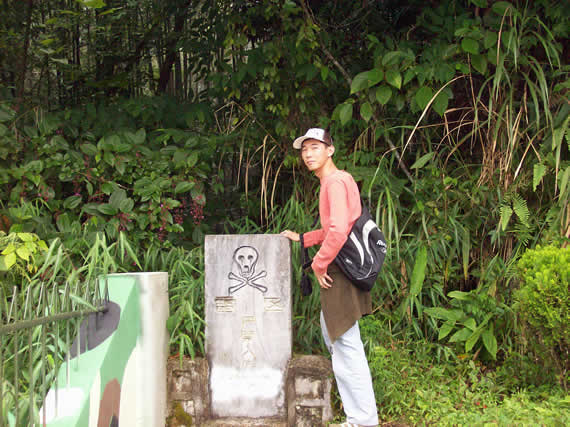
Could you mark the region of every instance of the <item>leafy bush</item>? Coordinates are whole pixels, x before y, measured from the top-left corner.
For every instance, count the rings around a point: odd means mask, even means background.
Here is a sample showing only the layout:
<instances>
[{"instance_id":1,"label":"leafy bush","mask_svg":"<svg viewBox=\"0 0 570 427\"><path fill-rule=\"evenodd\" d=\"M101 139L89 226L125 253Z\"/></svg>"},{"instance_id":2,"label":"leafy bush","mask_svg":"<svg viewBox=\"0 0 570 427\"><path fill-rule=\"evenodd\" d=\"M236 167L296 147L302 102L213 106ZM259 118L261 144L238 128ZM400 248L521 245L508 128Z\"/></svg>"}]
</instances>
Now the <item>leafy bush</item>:
<instances>
[{"instance_id":1,"label":"leafy bush","mask_svg":"<svg viewBox=\"0 0 570 427\"><path fill-rule=\"evenodd\" d=\"M38 211L25 219L26 231L36 231L42 238L53 237L54 233L68 234L75 229L89 228L93 231L105 231L110 238L115 239L120 231L127 231L148 242L156 239L166 241L169 234L186 232L186 236L196 244L201 241L203 229L203 208L206 202L205 183L217 191L218 176L207 178L212 173L213 157L220 149L218 141L186 129L183 119L175 123L161 113L162 100L157 98L149 100L126 101L107 106L88 105L83 108L46 114L29 124L0 128L0 147L12 147L5 151L0 150L0 197L6 206L3 222L12 223L21 222L17 212L23 203L33 203ZM10 125L11 116L3 116L0 120ZM167 124L173 124L177 128L168 128Z\"/></svg>"},{"instance_id":2,"label":"leafy bush","mask_svg":"<svg viewBox=\"0 0 570 427\"><path fill-rule=\"evenodd\" d=\"M445 320L440 327L438 339L441 340L450 335L449 342L454 343L465 343L464 352L474 351L477 355L483 348L494 360L496 358L498 346L495 332L496 328L495 323L500 322L505 314L505 305L500 303L492 296L478 289L470 292L452 291L448 295L451 299L450 303L453 308L449 309L438 307L429 308L425 310L429 315L437 319Z\"/></svg>"},{"instance_id":3,"label":"leafy bush","mask_svg":"<svg viewBox=\"0 0 570 427\"><path fill-rule=\"evenodd\" d=\"M528 372L513 374L513 369L521 368L520 360L516 359L507 361L508 369L489 369L484 365L469 358L454 358L447 347L423 341L403 342L386 340L386 325L379 324L377 319L367 317L361 321L363 340L369 344L368 355L379 416L386 424L403 425L506 425L567 425L570 420L569 402L564 390L551 384L529 386L526 382L529 378L523 378ZM522 366L537 375L532 382L544 375L538 363L527 359Z\"/></svg>"},{"instance_id":4,"label":"leafy bush","mask_svg":"<svg viewBox=\"0 0 570 427\"><path fill-rule=\"evenodd\" d=\"M560 372L563 383L567 382L565 377L570 367L569 355L570 347L570 299L569 295L570 269L570 247L560 248L553 246L539 247L533 250L528 250L518 263L522 282L520 289L515 293L515 308L521 318L529 329L528 339L534 344L546 347L548 354L538 351L537 355L549 364L549 360L552 356Z\"/></svg>"},{"instance_id":5,"label":"leafy bush","mask_svg":"<svg viewBox=\"0 0 570 427\"><path fill-rule=\"evenodd\" d=\"M6 274L11 271L15 275L21 275L29 278L37 269L37 256L48 249L46 243L33 233L19 233L15 232L7 234L0 230L0 282L2 274Z\"/></svg>"}]
</instances>

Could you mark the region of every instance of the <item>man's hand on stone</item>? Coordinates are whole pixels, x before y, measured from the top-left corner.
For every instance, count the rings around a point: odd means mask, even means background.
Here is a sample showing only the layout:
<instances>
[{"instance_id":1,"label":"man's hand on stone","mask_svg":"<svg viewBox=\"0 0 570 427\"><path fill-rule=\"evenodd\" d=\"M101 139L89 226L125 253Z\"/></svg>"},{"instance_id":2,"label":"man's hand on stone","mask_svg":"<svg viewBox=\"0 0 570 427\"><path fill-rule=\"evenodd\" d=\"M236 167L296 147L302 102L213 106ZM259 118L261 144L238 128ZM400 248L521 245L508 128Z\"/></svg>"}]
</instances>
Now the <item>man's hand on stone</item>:
<instances>
[{"instance_id":1,"label":"man's hand on stone","mask_svg":"<svg viewBox=\"0 0 570 427\"><path fill-rule=\"evenodd\" d=\"M281 235L288 238L293 241L298 242L300 241L300 238L298 233L288 230L284 230L286 231L281 232Z\"/></svg>"}]
</instances>

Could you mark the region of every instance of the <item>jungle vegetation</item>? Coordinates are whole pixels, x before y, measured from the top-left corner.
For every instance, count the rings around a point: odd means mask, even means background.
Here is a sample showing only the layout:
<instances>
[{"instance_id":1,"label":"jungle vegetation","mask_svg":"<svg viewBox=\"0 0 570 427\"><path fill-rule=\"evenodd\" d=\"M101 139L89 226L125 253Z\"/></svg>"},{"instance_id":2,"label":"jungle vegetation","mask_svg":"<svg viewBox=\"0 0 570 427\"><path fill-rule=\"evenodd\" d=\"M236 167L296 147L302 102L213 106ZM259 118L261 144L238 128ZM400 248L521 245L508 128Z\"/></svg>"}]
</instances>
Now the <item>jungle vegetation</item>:
<instances>
[{"instance_id":1,"label":"jungle vegetation","mask_svg":"<svg viewBox=\"0 0 570 427\"><path fill-rule=\"evenodd\" d=\"M570 173L569 94L569 8L557 0L513 1L473 0L282 0L0 0L0 307L12 304L12 287L24 290L46 282L55 287L98 271L169 271L171 352L179 358L204 355L203 286L203 236L214 233L277 233L285 228L308 231L318 213L315 195L319 183L305 170L290 142L311 126L329 127L337 148L335 163L352 173L389 243L388 257L373 292L374 314L361 322L374 380L380 414L385 423L420 424L564 425L570 423L569 374ZM294 352L325 354L318 323L318 292L305 299L294 289ZM292 248L296 284L300 276L298 246Z\"/></svg>"}]
</instances>

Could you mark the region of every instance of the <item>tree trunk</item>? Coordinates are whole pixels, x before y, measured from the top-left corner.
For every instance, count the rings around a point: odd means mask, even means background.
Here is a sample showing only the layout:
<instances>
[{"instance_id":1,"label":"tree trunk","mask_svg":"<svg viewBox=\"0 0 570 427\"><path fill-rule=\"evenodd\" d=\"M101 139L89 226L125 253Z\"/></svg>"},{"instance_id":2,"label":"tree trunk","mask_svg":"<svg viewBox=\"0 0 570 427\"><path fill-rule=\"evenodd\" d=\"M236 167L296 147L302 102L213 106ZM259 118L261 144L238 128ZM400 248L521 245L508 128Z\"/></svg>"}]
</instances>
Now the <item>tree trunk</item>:
<instances>
[{"instance_id":1,"label":"tree trunk","mask_svg":"<svg viewBox=\"0 0 570 427\"><path fill-rule=\"evenodd\" d=\"M186 14L191 2L190 0L186 0L178 11L178 12L175 18L174 30L168 36L165 47L166 55L165 60L161 67L158 88L158 93L164 93L168 85L170 79L172 66L178 56L178 52L176 46L182 32L186 18Z\"/></svg>"},{"instance_id":2,"label":"tree trunk","mask_svg":"<svg viewBox=\"0 0 570 427\"><path fill-rule=\"evenodd\" d=\"M19 104L21 103L24 95L25 84L26 80L27 62L27 56L30 36L31 26L31 22L33 7L33 0L28 0L28 4L26 20L24 40L23 42L21 60L20 67L16 82L16 103Z\"/></svg>"}]
</instances>

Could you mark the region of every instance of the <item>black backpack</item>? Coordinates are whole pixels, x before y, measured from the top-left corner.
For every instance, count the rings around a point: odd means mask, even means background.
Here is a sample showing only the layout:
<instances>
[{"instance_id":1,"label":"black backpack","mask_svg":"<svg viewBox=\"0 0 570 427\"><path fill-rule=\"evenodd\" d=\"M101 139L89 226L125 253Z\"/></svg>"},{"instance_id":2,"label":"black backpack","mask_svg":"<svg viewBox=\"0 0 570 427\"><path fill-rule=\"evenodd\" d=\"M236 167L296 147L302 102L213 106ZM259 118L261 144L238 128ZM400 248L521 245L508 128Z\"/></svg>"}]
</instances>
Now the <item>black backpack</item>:
<instances>
[{"instance_id":1,"label":"black backpack","mask_svg":"<svg viewBox=\"0 0 570 427\"><path fill-rule=\"evenodd\" d=\"M354 224L345 243L337 255L334 261L352 283L358 288L364 291L370 291L374 284L384 262L387 249L385 238L382 232L376 224L365 205L361 201L362 211L360 216ZM307 263L308 255L308 249L304 247L304 243L301 236L301 247L303 251L303 270L312 264L310 260ZM308 280L303 272L301 284L302 286L303 295L310 294L311 290L307 288Z\"/></svg>"}]
</instances>

